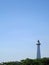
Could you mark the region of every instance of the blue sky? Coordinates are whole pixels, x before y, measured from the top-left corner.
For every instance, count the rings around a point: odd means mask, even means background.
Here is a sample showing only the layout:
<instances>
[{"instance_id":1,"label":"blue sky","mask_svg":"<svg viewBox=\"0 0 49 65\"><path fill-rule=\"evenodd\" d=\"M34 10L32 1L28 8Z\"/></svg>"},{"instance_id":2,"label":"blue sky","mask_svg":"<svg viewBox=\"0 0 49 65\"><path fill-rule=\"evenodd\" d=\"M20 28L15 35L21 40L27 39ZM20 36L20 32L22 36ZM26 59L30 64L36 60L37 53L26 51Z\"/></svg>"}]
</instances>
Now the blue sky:
<instances>
[{"instance_id":1,"label":"blue sky","mask_svg":"<svg viewBox=\"0 0 49 65\"><path fill-rule=\"evenodd\" d=\"M37 40L39 39L41 43L41 56L44 57L49 57L49 51L48 53L49 49L49 28L48 30L49 26L49 0L0 0L0 62L8 61L12 61L21 60L25 58L36 58L37 47L36 46Z\"/></svg>"}]
</instances>

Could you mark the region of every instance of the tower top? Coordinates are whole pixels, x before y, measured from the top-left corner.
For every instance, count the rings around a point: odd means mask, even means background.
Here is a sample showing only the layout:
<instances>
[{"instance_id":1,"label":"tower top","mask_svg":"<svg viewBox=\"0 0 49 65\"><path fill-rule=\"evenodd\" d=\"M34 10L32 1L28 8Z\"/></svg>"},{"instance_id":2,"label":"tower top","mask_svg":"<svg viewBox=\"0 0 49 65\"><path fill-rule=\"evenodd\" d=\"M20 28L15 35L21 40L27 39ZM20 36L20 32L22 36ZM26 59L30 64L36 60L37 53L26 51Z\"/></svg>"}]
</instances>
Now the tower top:
<instances>
[{"instance_id":1,"label":"tower top","mask_svg":"<svg viewBox=\"0 0 49 65\"><path fill-rule=\"evenodd\" d=\"M39 40L36 42L39 42L35 45L40 45L41 44Z\"/></svg>"}]
</instances>

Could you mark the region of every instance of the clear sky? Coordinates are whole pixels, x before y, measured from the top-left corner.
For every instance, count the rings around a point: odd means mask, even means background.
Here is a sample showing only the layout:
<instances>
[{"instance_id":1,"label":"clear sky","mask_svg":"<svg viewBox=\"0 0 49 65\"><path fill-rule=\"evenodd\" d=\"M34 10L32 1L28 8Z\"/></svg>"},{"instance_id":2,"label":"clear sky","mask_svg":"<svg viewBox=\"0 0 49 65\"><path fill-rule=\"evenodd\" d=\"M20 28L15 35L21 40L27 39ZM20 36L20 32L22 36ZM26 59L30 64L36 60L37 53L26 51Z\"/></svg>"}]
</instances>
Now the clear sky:
<instances>
[{"instance_id":1,"label":"clear sky","mask_svg":"<svg viewBox=\"0 0 49 65\"><path fill-rule=\"evenodd\" d=\"M37 47L36 46L37 40L39 39L41 43L41 56L44 57L49 57L49 51L48 53L49 49L49 0L0 0L0 62L7 61L12 61L21 60L25 58L36 58Z\"/></svg>"}]
</instances>

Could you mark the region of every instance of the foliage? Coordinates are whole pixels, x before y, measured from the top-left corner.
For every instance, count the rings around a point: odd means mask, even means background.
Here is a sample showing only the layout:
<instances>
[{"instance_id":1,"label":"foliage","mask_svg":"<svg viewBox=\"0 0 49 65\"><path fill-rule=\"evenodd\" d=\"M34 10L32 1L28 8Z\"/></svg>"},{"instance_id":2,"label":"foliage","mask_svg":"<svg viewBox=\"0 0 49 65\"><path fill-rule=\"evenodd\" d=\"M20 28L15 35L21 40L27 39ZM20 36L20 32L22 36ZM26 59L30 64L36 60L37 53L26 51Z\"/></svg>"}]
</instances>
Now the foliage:
<instances>
[{"instance_id":1,"label":"foliage","mask_svg":"<svg viewBox=\"0 0 49 65\"><path fill-rule=\"evenodd\" d=\"M49 65L49 58L37 59L32 59L26 58L28 59L21 60L19 63L18 61L14 62L10 62L0 63L0 65Z\"/></svg>"}]
</instances>

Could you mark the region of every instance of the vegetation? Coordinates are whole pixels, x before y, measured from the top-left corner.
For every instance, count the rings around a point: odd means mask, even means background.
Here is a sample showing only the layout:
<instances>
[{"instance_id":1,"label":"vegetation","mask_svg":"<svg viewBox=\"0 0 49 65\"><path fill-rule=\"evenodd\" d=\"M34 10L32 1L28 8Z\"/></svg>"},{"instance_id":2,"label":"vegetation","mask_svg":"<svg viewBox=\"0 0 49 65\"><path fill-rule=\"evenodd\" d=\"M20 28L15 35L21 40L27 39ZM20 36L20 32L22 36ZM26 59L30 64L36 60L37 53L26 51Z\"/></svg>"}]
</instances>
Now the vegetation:
<instances>
[{"instance_id":1,"label":"vegetation","mask_svg":"<svg viewBox=\"0 0 49 65\"><path fill-rule=\"evenodd\" d=\"M49 58L37 59L32 59L26 58L28 59L22 60L19 62L18 61L14 62L10 62L0 63L0 65L49 65Z\"/></svg>"}]
</instances>

